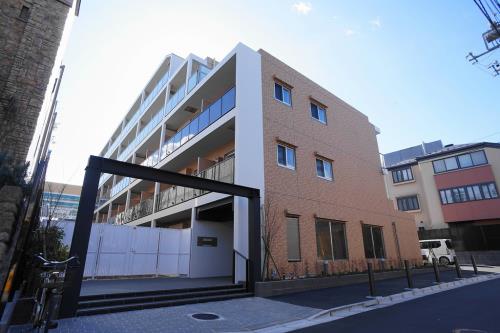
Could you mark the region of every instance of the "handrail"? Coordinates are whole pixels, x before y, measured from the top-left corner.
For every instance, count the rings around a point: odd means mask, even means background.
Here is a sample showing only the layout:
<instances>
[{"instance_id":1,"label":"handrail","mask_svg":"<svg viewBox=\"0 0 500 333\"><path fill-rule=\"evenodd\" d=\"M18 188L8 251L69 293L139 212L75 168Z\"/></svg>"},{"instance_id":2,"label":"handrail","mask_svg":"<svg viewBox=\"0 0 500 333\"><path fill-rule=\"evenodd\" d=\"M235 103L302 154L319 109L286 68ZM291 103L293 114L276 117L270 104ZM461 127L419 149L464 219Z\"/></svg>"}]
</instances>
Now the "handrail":
<instances>
[{"instance_id":1,"label":"handrail","mask_svg":"<svg viewBox=\"0 0 500 333\"><path fill-rule=\"evenodd\" d=\"M232 269L232 280L235 285L236 283L236 272L235 274L236 266L236 258L235 254L237 254L245 260L245 268L246 272L245 273L245 277L246 281L245 281L247 292L249 289L249 282L250 260L237 250L233 248L233 257L232 264L233 262Z\"/></svg>"},{"instance_id":2,"label":"handrail","mask_svg":"<svg viewBox=\"0 0 500 333\"><path fill-rule=\"evenodd\" d=\"M248 258L246 257L237 250L233 248L233 252L234 252L243 258L243 259L248 260Z\"/></svg>"}]
</instances>

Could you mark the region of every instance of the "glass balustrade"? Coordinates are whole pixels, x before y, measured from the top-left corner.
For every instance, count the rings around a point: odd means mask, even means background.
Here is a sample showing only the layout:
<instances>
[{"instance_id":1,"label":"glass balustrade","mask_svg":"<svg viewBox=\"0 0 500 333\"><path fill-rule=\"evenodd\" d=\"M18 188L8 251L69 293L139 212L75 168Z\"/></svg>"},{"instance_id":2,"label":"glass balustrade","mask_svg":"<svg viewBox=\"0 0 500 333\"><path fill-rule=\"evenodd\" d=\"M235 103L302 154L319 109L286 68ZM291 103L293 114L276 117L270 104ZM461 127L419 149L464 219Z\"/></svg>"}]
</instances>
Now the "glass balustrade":
<instances>
[{"instance_id":1,"label":"glass balustrade","mask_svg":"<svg viewBox=\"0 0 500 333\"><path fill-rule=\"evenodd\" d=\"M131 178L127 177L125 177L113 186L110 192L110 196L113 197L117 194L127 186L131 183Z\"/></svg>"},{"instance_id":2,"label":"glass balustrade","mask_svg":"<svg viewBox=\"0 0 500 333\"><path fill-rule=\"evenodd\" d=\"M188 81L187 91L188 93L193 90L193 89L198 83L202 81L205 76L209 73L210 69L202 65L200 65L199 69L194 73L191 76Z\"/></svg>"},{"instance_id":3,"label":"glass balustrade","mask_svg":"<svg viewBox=\"0 0 500 333\"><path fill-rule=\"evenodd\" d=\"M236 94L235 87L230 89L221 97L209 106L189 123L163 144L159 153L158 160L153 166L168 156L195 136L235 107L235 102ZM153 116L146 126L141 130L137 136L118 156L118 160L125 160L132 152L161 121L171 110L166 106ZM185 91L182 89L172 96L173 99L176 94ZM115 194L121 190L117 190Z\"/></svg>"},{"instance_id":4,"label":"glass balustrade","mask_svg":"<svg viewBox=\"0 0 500 333\"><path fill-rule=\"evenodd\" d=\"M235 87L233 87L220 98L209 106L189 123L180 130L162 145L160 159L161 160L171 154L176 150L195 136L235 107Z\"/></svg>"},{"instance_id":5,"label":"glass balustrade","mask_svg":"<svg viewBox=\"0 0 500 333\"><path fill-rule=\"evenodd\" d=\"M171 207L192 199L210 192L196 189L179 186L173 186L159 194L157 204L157 211ZM218 163L196 174L197 177L219 181L229 183L234 183L234 156L233 156Z\"/></svg>"},{"instance_id":6,"label":"glass balustrade","mask_svg":"<svg viewBox=\"0 0 500 333\"><path fill-rule=\"evenodd\" d=\"M174 206L210 192L179 186L173 186L168 189L160 193L157 197L157 211ZM195 175L195 176L208 179L230 183L234 183L234 156L233 156L218 163ZM151 214L153 213L153 208L154 202L153 198L149 198L118 214L114 217L107 220L118 224L125 224Z\"/></svg>"},{"instance_id":7,"label":"glass balustrade","mask_svg":"<svg viewBox=\"0 0 500 333\"><path fill-rule=\"evenodd\" d=\"M114 141L103 157L109 157L123 139L128 133L132 127L137 124L138 119L143 115L152 102L160 92L168 81L169 79L169 72L167 72L160 80L149 95L145 99L141 104L138 109L127 123L119 135Z\"/></svg>"}]
</instances>

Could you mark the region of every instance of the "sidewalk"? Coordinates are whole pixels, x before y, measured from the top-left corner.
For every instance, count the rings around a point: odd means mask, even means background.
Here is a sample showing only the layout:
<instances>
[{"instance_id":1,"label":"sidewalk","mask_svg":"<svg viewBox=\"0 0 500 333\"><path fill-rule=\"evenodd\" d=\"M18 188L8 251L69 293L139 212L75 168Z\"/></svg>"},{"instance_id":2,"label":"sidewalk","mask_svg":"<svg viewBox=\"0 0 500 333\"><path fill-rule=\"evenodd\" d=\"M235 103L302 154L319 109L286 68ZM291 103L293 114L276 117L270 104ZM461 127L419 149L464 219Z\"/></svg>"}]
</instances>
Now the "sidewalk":
<instances>
[{"instance_id":1,"label":"sidewalk","mask_svg":"<svg viewBox=\"0 0 500 333\"><path fill-rule=\"evenodd\" d=\"M81 333L92 332L120 333L137 332L232 332L251 331L271 326L282 325L289 322L307 318L320 313L325 309L367 300L368 288L367 283L347 286L338 287L267 298L252 297L227 301L145 310L75 318L60 320L58 329L50 332L77 332ZM377 295L383 296L402 292L407 287L405 277L376 282ZM414 275L415 287L419 288L434 285L433 274ZM213 313L219 315L220 319L209 321L194 320L190 315L200 313ZM442 282L455 280L456 275L454 271L442 272ZM11 328L10 332L31 332L31 326L20 326ZM464 271L464 277L472 276L471 272Z\"/></svg>"}]
</instances>

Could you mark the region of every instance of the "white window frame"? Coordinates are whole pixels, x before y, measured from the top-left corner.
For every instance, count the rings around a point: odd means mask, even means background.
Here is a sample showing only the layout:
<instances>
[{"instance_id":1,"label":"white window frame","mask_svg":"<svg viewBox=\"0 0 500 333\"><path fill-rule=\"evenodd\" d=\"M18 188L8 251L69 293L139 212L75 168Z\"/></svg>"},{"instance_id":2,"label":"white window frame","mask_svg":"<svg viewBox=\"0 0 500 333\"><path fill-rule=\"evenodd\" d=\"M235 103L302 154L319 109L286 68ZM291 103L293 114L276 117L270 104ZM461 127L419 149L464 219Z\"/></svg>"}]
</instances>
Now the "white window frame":
<instances>
[{"instance_id":1,"label":"white window frame","mask_svg":"<svg viewBox=\"0 0 500 333\"><path fill-rule=\"evenodd\" d=\"M274 81L273 90L273 95L276 100L288 106L292 106L292 94L291 89L287 87L283 84L279 82ZM281 87L282 93L282 98L284 95L283 91L284 89L288 90L290 98L290 103L285 102L284 99L282 100L278 98L277 99L276 93L275 86L278 85Z\"/></svg>"},{"instance_id":2,"label":"white window frame","mask_svg":"<svg viewBox=\"0 0 500 333\"><path fill-rule=\"evenodd\" d=\"M325 180L332 181L333 181L334 176L333 175L333 163L330 161L320 157L316 156L315 159L315 168L317 177ZM322 176L318 174L317 165L317 160L322 161L323 165L323 171L325 174L326 175L324 164L324 163L328 163L330 165L331 177L323 176Z\"/></svg>"},{"instance_id":3,"label":"white window frame","mask_svg":"<svg viewBox=\"0 0 500 333\"><path fill-rule=\"evenodd\" d=\"M277 165L291 170L296 170L296 167L297 161L295 148L285 145L286 144L277 143L276 149ZM285 148L285 155L286 163L285 165L280 163L279 158L279 148L280 146L284 148ZM289 164L288 155L288 150L294 151L293 152L294 159L294 163L293 165Z\"/></svg>"},{"instance_id":4,"label":"white window frame","mask_svg":"<svg viewBox=\"0 0 500 333\"><path fill-rule=\"evenodd\" d=\"M322 124L327 125L328 120L327 117L326 108L323 107L318 104L311 101L310 104L310 112L311 118L318 122ZM320 111L321 109L324 113L325 122L320 119L313 116L312 107L312 105L314 105L317 107L318 111L318 118L319 116Z\"/></svg>"}]
</instances>

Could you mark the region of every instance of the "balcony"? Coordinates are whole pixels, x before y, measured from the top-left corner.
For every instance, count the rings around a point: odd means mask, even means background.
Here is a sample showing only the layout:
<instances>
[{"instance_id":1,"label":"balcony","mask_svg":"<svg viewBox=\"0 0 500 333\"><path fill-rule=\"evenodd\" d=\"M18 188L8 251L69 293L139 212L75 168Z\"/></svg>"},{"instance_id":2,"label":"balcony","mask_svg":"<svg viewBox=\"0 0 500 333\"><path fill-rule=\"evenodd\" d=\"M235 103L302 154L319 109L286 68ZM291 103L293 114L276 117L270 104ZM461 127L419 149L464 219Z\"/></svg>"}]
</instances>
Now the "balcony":
<instances>
[{"instance_id":1,"label":"balcony","mask_svg":"<svg viewBox=\"0 0 500 333\"><path fill-rule=\"evenodd\" d=\"M110 192L110 197L112 198L122 190L128 186L131 182L131 178L127 177L125 177L113 186Z\"/></svg>"},{"instance_id":2,"label":"balcony","mask_svg":"<svg viewBox=\"0 0 500 333\"><path fill-rule=\"evenodd\" d=\"M235 107L235 86L229 90L220 98L213 103L202 112L189 123L186 125L161 146L160 161L167 157L202 131Z\"/></svg>"},{"instance_id":3,"label":"balcony","mask_svg":"<svg viewBox=\"0 0 500 333\"><path fill-rule=\"evenodd\" d=\"M162 210L203 195L209 193L209 191L204 191L178 186L173 186L168 189L160 193L158 197L157 207L157 211ZM229 183L234 183L234 156L222 161L196 174L197 177L219 181Z\"/></svg>"},{"instance_id":4,"label":"balcony","mask_svg":"<svg viewBox=\"0 0 500 333\"><path fill-rule=\"evenodd\" d=\"M139 119L145 112L154 100L162 90L170 78L168 71L160 80L150 94L146 98L142 103L138 109L127 123L123 129L120 134L114 141L103 157L109 157L123 139L128 133L132 127L134 127Z\"/></svg>"},{"instance_id":5,"label":"balcony","mask_svg":"<svg viewBox=\"0 0 500 333\"><path fill-rule=\"evenodd\" d=\"M191 92L198 83L202 81L205 76L209 73L210 69L200 64L198 70L193 74L191 76L188 81L187 92L187 93Z\"/></svg>"},{"instance_id":6,"label":"balcony","mask_svg":"<svg viewBox=\"0 0 500 333\"><path fill-rule=\"evenodd\" d=\"M115 224L125 224L153 213L153 198L145 200L121 213L117 214L115 221Z\"/></svg>"},{"instance_id":7,"label":"balcony","mask_svg":"<svg viewBox=\"0 0 500 333\"><path fill-rule=\"evenodd\" d=\"M209 191L204 191L178 186L173 186L157 195L158 199L156 209L158 211L177 205L205 194L209 193ZM229 183L234 183L234 155L196 174L197 177ZM141 202L138 204L121 213L117 214L115 222L117 224L126 224L153 213L153 198L150 198Z\"/></svg>"}]
</instances>

